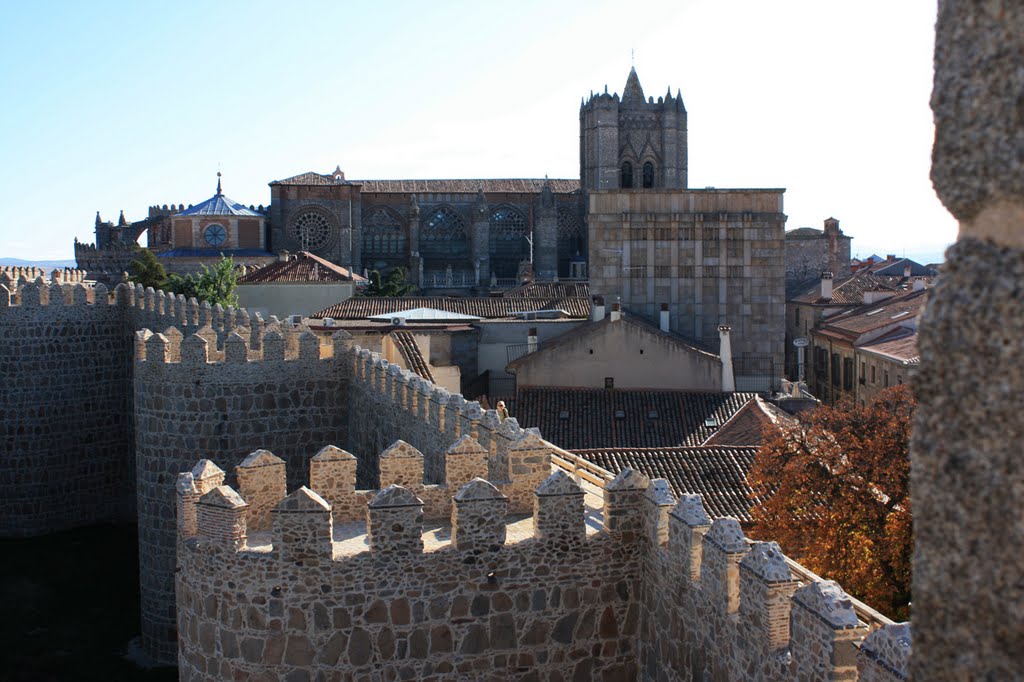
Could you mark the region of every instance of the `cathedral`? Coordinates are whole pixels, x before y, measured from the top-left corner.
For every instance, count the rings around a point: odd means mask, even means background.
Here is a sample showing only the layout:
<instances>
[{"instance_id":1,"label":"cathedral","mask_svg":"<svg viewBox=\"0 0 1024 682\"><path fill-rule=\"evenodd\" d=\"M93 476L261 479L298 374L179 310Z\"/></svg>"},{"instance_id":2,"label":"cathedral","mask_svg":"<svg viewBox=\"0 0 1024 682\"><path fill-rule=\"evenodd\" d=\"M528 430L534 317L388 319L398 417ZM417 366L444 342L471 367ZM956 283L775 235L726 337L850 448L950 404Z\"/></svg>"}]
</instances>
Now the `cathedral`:
<instances>
[{"instance_id":1,"label":"cathedral","mask_svg":"<svg viewBox=\"0 0 1024 682\"><path fill-rule=\"evenodd\" d=\"M719 324L733 326L734 352L742 361L782 365L784 306L784 223L781 189L691 190L687 184L687 113L680 93L646 97L635 69L631 69L622 94L593 93L580 104L580 179L526 178L504 179L351 180L340 167L329 173L309 172L270 182L270 206L246 206L224 197L218 178L217 195L195 206L154 206L145 221L96 224L96 246L76 244L79 266L97 275L117 276L124 268L122 247L147 233L148 245L172 271L189 271L224 254L249 265L266 264L285 252L309 251L357 273L402 266L420 289L431 294L480 295L530 279L537 281L589 281L591 294L617 300L634 313L654 319L667 309L672 330L716 350Z\"/></svg>"}]
</instances>

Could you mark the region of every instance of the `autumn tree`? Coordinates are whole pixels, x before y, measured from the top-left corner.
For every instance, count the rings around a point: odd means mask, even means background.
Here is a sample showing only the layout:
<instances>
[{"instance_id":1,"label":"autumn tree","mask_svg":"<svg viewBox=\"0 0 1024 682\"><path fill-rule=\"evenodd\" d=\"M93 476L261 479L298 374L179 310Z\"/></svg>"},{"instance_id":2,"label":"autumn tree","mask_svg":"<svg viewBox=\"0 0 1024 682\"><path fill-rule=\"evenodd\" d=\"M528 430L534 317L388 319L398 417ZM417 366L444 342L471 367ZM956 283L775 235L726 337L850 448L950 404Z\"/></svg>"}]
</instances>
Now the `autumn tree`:
<instances>
[{"instance_id":1,"label":"autumn tree","mask_svg":"<svg viewBox=\"0 0 1024 682\"><path fill-rule=\"evenodd\" d=\"M840 583L851 594L896 620L909 618L912 541L911 512L909 493L909 441L915 401L906 386L900 385L881 392L873 403L861 408L848 401L832 407L820 406L801 421L782 426L763 445L747 478L756 498L763 501L752 510L758 537L777 540L785 552L816 573Z\"/></svg>"}]
</instances>

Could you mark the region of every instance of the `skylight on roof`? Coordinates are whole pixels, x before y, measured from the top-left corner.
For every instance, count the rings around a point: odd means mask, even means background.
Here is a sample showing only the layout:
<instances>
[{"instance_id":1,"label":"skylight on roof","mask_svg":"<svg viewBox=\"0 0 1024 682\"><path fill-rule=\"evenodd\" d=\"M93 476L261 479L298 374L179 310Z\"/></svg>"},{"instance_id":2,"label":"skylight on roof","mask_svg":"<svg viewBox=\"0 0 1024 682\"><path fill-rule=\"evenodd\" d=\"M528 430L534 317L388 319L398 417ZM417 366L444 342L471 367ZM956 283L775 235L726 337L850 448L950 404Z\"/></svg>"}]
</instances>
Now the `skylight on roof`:
<instances>
[{"instance_id":1,"label":"skylight on roof","mask_svg":"<svg viewBox=\"0 0 1024 682\"><path fill-rule=\"evenodd\" d=\"M884 311L880 308L866 313L866 316L871 316Z\"/></svg>"},{"instance_id":2,"label":"skylight on roof","mask_svg":"<svg viewBox=\"0 0 1024 682\"><path fill-rule=\"evenodd\" d=\"M901 312L894 314L891 319L894 319L910 314L910 311L901 311Z\"/></svg>"},{"instance_id":3,"label":"skylight on roof","mask_svg":"<svg viewBox=\"0 0 1024 682\"><path fill-rule=\"evenodd\" d=\"M616 410L614 413L614 417L617 419L624 419L625 417L625 412L622 410Z\"/></svg>"}]
</instances>

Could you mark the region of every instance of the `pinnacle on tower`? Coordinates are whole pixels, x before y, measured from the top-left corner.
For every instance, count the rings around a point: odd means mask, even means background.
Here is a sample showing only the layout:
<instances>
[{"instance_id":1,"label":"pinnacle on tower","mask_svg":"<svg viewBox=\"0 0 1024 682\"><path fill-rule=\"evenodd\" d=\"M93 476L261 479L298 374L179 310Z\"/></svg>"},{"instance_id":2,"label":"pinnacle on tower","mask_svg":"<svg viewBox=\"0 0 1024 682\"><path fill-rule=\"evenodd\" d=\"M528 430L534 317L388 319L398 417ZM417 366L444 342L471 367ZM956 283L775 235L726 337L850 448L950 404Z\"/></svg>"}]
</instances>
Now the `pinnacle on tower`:
<instances>
[{"instance_id":1,"label":"pinnacle on tower","mask_svg":"<svg viewBox=\"0 0 1024 682\"><path fill-rule=\"evenodd\" d=\"M641 102L645 101L645 97L634 66L630 71L624 90L622 100L624 102L630 101L635 99Z\"/></svg>"},{"instance_id":2,"label":"pinnacle on tower","mask_svg":"<svg viewBox=\"0 0 1024 682\"><path fill-rule=\"evenodd\" d=\"M120 214L118 222L118 227L123 227L127 226L127 222L124 215L123 208L120 212Z\"/></svg>"},{"instance_id":3,"label":"pinnacle on tower","mask_svg":"<svg viewBox=\"0 0 1024 682\"><path fill-rule=\"evenodd\" d=\"M96 211L95 225L98 226L102 224L102 220L99 211Z\"/></svg>"}]
</instances>

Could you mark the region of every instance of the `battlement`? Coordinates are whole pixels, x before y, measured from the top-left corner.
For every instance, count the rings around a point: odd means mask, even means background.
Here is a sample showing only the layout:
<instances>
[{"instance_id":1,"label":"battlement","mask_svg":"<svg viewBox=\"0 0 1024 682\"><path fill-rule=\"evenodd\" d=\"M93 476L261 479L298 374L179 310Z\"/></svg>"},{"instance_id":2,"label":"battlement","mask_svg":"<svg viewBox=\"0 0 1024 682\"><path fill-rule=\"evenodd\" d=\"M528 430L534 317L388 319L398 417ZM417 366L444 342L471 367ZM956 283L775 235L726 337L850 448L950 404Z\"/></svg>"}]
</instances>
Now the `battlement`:
<instances>
[{"instance_id":1,"label":"battlement","mask_svg":"<svg viewBox=\"0 0 1024 682\"><path fill-rule=\"evenodd\" d=\"M224 473L206 460L178 478L179 558L179 608L183 666L198 665L214 652L230 670L283 675L302 667L310 676L340 670L357 673L362 665L408 665L425 675L419 666L453 665L452 652L490 662L502 648L517 648L527 668L573 674L579 664L568 657L537 658L538 648L578 647L599 652L613 640L618 651L638 651L623 658L594 653L590 666L622 665L620 679L639 679L638 670L707 671L721 679L853 679L894 681L905 679L911 638L906 624L887 625L874 632L858 618L850 598L832 581L800 581L776 543L747 541L735 518L708 519L699 496L689 494L676 501L663 479L651 481L627 469L606 486L600 526L592 521L597 509L584 504L585 491L563 471L548 474L533 490L534 514L522 520L510 515L503 488L479 477L447 487L452 525L431 524L424 489L392 482L373 492L350 489L355 458L332 446L313 458L326 468L310 483L285 496L281 461L264 451L253 452L238 469L239 491L223 485ZM237 586L223 608L245 612L246 637L307 641L311 651L324 651L342 633L349 640L364 632L367 651L335 646L331 657L286 661L251 660L231 647L205 645L193 635L214 617L207 600L221 598L209 585L228 581ZM415 638L417 632L445 631L446 646L418 657L398 656L384 640ZM400 442L380 459L409 460L409 470L395 470L395 476L416 472L416 453ZM253 616L251 610L290 613L280 633ZM339 521L331 497L360 496L360 507L337 505L353 522ZM465 438L448 449L453 458L475 450ZM317 490L314 480L334 482L335 490ZM318 613L334 614L332 621L317 625Z\"/></svg>"},{"instance_id":2,"label":"battlement","mask_svg":"<svg viewBox=\"0 0 1024 682\"><path fill-rule=\"evenodd\" d=\"M396 441L380 455L380 490L357 490L357 458L352 454L335 446L326 446L309 461L309 488L328 504L333 524L348 524L366 520L369 509L385 508L387 496L379 498L381 491L401 489L417 500L416 516L423 520L445 520L453 518L459 505L479 497L459 492L473 481L485 481L489 471L488 452L468 434L452 444L445 453L447 479L441 484L424 483L423 454L403 440ZM237 521L243 531L269 531L273 512L287 496L286 462L267 450L256 450L234 469L238 492L246 507L237 507ZM579 493L578 486L570 481L564 484L576 489L568 491L549 484L535 496L533 491L551 475L550 451L535 432L523 432L507 453L518 473L509 479L485 483L502 501L502 519L510 508L510 500L533 498L529 507L519 503L515 513L523 514L548 503L547 498ZM193 470L179 475L179 532L186 537L207 535L194 509L202 496L223 484L225 473L208 460L202 460ZM552 523L545 523L546 533L550 536ZM556 526L564 521L553 515Z\"/></svg>"},{"instance_id":3,"label":"battlement","mask_svg":"<svg viewBox=\"0 0 1024 682\"><path fill-rule=\"evenodd\" d=\"M58 278L47 281L41 276L30 282L24 280L12 281L5 274L0 277L0 308L21 307L92 305L105 306L111 303L107 288L103 284L89 285L82 283L65 282Z\"/></svg>"}]
</instances>

